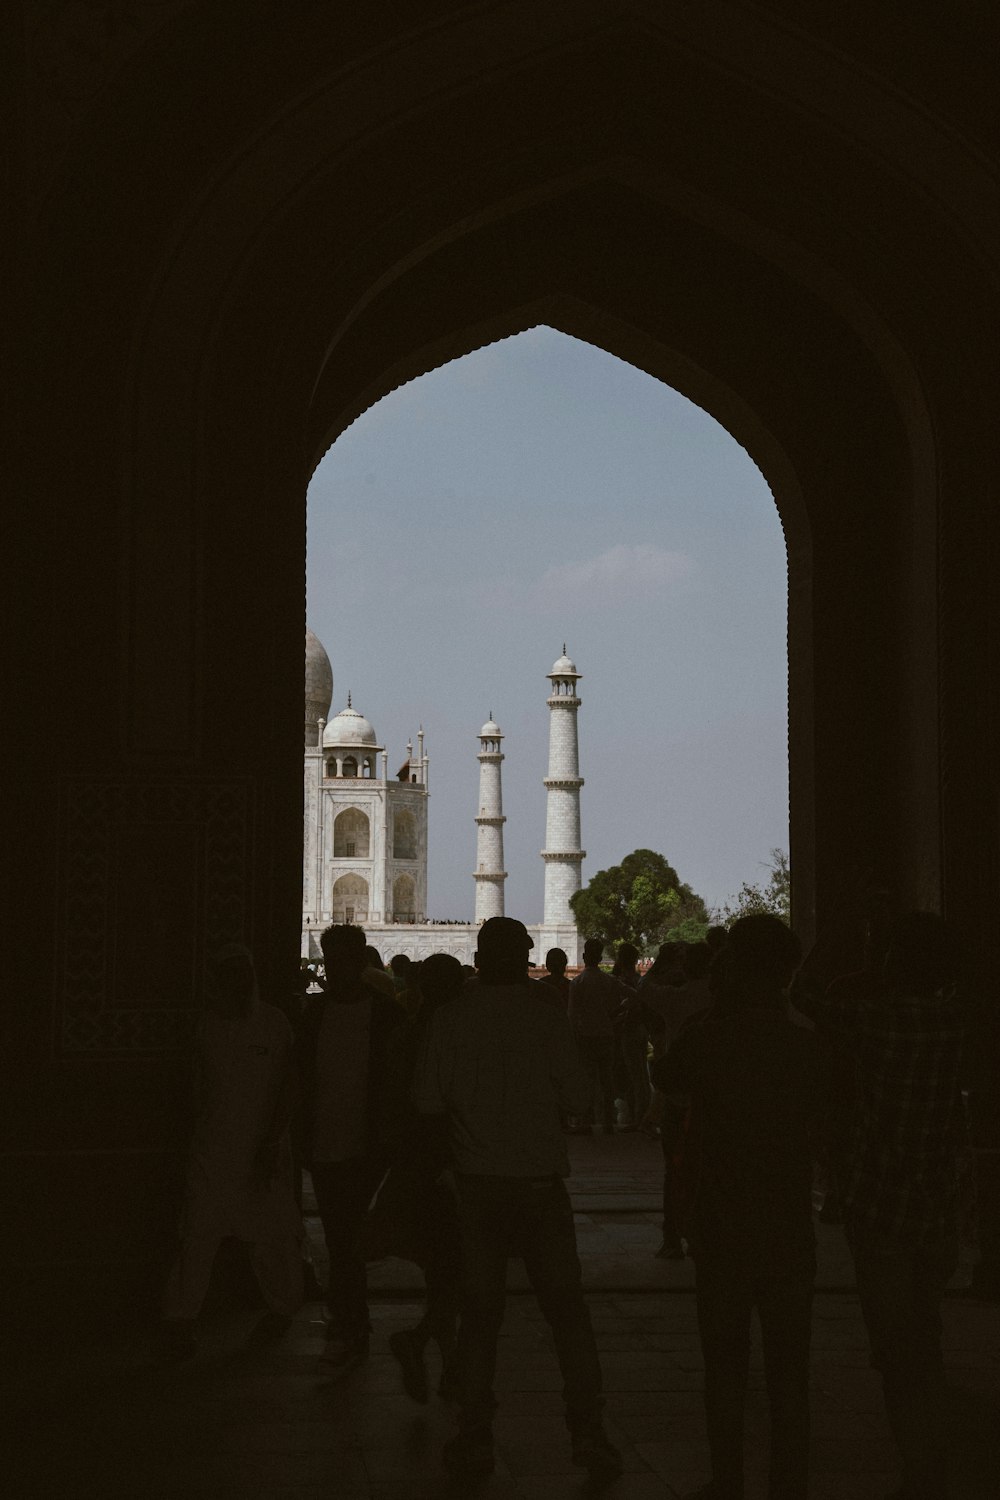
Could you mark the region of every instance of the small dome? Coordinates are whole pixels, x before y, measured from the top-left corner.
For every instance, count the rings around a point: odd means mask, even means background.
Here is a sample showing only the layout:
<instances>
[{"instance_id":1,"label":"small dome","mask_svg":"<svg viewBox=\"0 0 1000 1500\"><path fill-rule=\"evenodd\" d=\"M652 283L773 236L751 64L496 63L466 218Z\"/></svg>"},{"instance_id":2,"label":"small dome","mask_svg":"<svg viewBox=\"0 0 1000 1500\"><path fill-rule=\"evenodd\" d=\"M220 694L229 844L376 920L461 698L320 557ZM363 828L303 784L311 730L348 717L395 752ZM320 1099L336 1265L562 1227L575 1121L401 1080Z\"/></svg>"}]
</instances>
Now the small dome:
<instances>
[{"instance_id":1,"label":"small dome","mask_svg":"<svg viewBox=\"0 0 1000 1500\"><path fill-rule=\"evenodd\" d=\"M491 717L482 727L479 733L481 738L503 738L501 729Z\"/></svg>"},{"instance_id":2,"label":"small dome","mask_svg":"<svg viewBox=\"0 0 1000 1500\"><path fill-rule=\"evenodd\" d=\"M565 653L564 647L564 653L552 666L549 676L579 676L574 663Z\"/></svg>"},{"instance_id":3,"label":"small dome","mask_svg":"<svg viewBox=\"0 0 1000 1500\"><path fill-rule=\"evenodd\" d=\"M323 744L328 747L367 746L377 746L377 741L374 728L366 718L349 705L339 712L326 726L323 737Z\"/></svg>"},{"instance_id":4,"label":"small dome","mask_svg":"<svg viewBox=\"0 0 1000 1500\"><path fill-rule=\"evenodd\" d=\"M315 745L318 741L318 719L328 717L333 695L333 676L330 660L322 644L314 633L307 626L305 636L305 723L306 743Z\"/></svg>"}]
</instances>

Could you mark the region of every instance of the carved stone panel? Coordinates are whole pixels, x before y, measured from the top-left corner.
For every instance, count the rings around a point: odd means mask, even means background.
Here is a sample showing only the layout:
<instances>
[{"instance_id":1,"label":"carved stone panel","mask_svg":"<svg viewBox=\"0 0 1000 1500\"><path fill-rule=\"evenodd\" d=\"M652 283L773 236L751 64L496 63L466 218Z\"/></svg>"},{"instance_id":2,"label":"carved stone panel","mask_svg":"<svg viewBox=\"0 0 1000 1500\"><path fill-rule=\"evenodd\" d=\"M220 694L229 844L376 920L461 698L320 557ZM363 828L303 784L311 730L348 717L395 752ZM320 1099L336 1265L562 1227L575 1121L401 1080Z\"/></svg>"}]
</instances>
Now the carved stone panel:
<instances>
[{"instance_id":1,"label":"carved stone panel","mask_svg":"<svg viewBox=\"0 0 1000 1500\"><path fill-rule=\"evenodd\" d=\"M181 1048L189 1038L205 991L205 964L224 942L250 940L248 889L251 844L250 787L248 782L153 781L142 783L68 780L60 788L61 872L57 912L56 1047L59 1054L156 1052Z\"/></svg>"}]
</instances>

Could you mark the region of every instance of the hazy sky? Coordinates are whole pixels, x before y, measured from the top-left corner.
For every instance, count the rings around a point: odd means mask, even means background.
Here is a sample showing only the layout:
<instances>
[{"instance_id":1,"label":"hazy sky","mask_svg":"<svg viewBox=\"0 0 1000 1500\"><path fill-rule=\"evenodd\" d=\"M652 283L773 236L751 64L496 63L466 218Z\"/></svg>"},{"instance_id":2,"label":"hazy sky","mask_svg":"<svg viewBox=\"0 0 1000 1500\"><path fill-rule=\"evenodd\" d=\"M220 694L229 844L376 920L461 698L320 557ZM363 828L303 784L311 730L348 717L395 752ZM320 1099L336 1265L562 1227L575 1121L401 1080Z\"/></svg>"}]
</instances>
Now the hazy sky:
<instances>
[{"instance_id":1,"label":"hazy sky","mask_svg":"<svg viewBox=\"0 0 1000 1500\"><path fill-rule=\"evenodd\" d=\"M335 712L353 691L353 705L370 719L395 773L422 722L430 761L429 916L473 919L479 729L492 710L504 733L506 912L530 923L542 919L548 672L565 643L581 675L579 717L584 880L641 846L660 851L711 906L763 875L772 845L787 848L786 585L784 539L769 488L747 454L712 417L660 382L593 347L542 326L482 349L404 386L375 405L338 439L318 469L309 492L308 619L332 658Z\"/></svg>"}]
</instances>

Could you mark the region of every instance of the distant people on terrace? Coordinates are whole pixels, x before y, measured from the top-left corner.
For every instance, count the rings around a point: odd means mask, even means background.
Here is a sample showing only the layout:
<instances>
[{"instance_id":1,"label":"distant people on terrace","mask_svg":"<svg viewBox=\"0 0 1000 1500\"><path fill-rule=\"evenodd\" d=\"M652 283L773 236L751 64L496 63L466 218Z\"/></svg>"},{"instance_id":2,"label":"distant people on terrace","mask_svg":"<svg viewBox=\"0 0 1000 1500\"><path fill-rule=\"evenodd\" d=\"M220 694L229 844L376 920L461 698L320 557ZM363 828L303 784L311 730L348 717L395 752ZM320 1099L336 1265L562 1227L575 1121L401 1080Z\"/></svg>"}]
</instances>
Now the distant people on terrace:
<instances>
[{"instance_id":1,"label":"distant people on terrace","mask_svg":"<svg viewBox=\"0 0 1000 1500\"><path fill-rule=\"evenodd\" d=\"M185 1197L178 1254L171 1269L163 1297L159 1352L167 1358L185 1358L195 1353L197 1319L208 1290L214 1259L223 1239L234 1237L248 1245L250 1261L268 1311L250 1337L258 1344L282 1337L303 1298L303 1266L300 1254L302 1224L294 1190L289 1129L293 1099L292 1029L284 1012L260 999L252 954L235 942L215 954L211 998L199 1022L194 1045L192 1079L193 1128L188 1152Z\"/></svg>"}]
</instances>

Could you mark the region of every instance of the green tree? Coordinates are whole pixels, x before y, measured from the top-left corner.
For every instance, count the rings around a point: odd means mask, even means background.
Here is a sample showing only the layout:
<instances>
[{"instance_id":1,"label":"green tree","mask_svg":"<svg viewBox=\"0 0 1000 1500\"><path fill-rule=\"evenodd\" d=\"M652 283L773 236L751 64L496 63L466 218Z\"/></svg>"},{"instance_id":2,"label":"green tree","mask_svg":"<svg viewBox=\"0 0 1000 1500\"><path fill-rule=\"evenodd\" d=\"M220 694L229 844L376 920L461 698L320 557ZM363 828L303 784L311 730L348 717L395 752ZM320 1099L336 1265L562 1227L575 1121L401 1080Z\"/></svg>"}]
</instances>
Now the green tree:
<instances>
[{"instance_id":1,"label":"green tree","mask_svg":"<svg viewBox=\"0 0 1000 1500\"><path fill-rule=\"evenodd\" d=\"M609 943L632 942L644 952L676 936L683 941L699 941L707 929L709 918L704 902L678 875L663 856L651 850L639 849L626 856L621 864L595 874L586 887L574 894L571 904L579 931L587 936L599 936Z\"/></svg>"},{"instance_id":2,"label":"green tree","mask_svg":"<svg viewBox=\"0 0 1000 1500\"><path fill-rule=\"evenodd\" d=\"M717 915L720 924L728 927L744 916L763 913L776 916L790 925L791 887L790 867L787 854L779 848L772 848L767 878L761 884L744 882L737 894L721 907Z\"/></svg>"}]
</instances>

